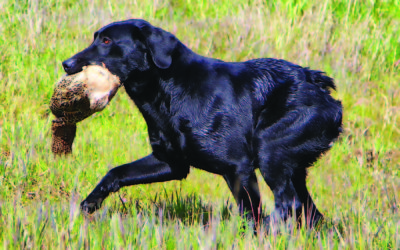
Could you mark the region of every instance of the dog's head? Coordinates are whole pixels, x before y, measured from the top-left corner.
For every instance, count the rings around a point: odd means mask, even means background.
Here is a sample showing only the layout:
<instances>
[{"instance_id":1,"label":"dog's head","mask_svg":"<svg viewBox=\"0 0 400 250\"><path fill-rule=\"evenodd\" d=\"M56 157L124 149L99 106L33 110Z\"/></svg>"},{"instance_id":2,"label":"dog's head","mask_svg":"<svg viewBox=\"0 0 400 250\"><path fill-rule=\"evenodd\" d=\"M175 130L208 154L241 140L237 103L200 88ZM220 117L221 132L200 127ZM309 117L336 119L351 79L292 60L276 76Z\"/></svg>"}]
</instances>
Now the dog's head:
<instances>
[{"instance_id":1,"label":"dog's head","mask_svg":"<svg viewBox=\"0 0 400 250\"><path fill-rule=\"evenodd\" d=\"M126 81L131 73L136 70L141 71L145 71L153 67L161 69L165 69L169 68L172 62L172 56L179 41L172 34L154 26L143 20L137 19L130 20L112 23L95 32L92 44L87 48L66 60L62 64L67 74L74 74L81 71L83 66L94 64L99 65L104 65L108 68L110 72L118 76L122 82Z\"/></svg>"}]
</instances>

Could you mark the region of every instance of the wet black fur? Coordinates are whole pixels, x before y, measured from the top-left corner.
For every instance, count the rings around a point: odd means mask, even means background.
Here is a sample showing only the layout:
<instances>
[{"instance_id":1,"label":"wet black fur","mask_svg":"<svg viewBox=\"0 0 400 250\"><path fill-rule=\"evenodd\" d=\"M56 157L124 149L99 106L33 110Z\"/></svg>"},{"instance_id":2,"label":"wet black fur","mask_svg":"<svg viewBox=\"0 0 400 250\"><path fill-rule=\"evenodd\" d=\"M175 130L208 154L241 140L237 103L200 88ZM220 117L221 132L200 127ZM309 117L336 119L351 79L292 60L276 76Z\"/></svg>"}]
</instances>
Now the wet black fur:
<instances>
[{"instance_id":1,"label":"wet black fur","mask_svg":"<svg viewBox=\"0 0 400 250\"><path fill-rule=\"evenodd\" d=\"M129 185L185 179L191 166L223 176L238 203L240 211L259 221L261 214L258 186L254 170L258 168L274 195L276 209L265 221L286 219L294 209L297 218L301 219L302 207L306 213L307 225L312 226L322 217L312 200L306 186L306 171L321 154L328 150L341 131L342 117L342 104L331 97L329 90L335 88L333 81L322 72L308 69L283 60L268 58L255 59L244 62L227 62L201 56L193 52L173 35L142 20L128 20L107 25L95 33L93 42L89 47L63 62L64 69L69 75L81 71L83 66L90 64L104 64L113 73L119 76L128 94L140 110L148 126L148 132L153 152L142 159L111 169L88 197L80 204L83 211L92 212L99 208L102 202L109 194Z\"/></svg>"}]
</instances>

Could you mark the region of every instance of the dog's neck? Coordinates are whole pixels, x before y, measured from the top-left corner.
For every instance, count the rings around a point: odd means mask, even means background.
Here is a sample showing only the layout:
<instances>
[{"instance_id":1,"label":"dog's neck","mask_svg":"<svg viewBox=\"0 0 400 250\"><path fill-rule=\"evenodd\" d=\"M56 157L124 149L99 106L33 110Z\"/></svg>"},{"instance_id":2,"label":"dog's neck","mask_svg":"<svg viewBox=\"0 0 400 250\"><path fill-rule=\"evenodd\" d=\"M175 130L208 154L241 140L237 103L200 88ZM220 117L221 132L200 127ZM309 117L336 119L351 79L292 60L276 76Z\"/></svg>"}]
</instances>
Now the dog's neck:
<instances>
[{"instance_id":1,"label":"dog's neck","mask_svg":"<svg viewBox=\"0 0 400 250\"><path fill-rule=\"evenodd\" d=\"M169 126L176 126L172 123L178 122L173 119L176 110L181 108L175 106L176 100L194 84L202 84L192 78L193 73L199 70L206 71L200 68L204 61L220 61L218 60L204 57L197 54L181 43L179 43L172 56L172 63L168 69L161 69L151 64L151 58L148 54L149 65L148 69L141 71L133 71L131 75L124 84L127 93L139 109L148 124L156 124L166 129ZM168 121L172 124L158 124L158 121ZM181 73L185 70L185 74Z\"/></svg>"}]
</instances>

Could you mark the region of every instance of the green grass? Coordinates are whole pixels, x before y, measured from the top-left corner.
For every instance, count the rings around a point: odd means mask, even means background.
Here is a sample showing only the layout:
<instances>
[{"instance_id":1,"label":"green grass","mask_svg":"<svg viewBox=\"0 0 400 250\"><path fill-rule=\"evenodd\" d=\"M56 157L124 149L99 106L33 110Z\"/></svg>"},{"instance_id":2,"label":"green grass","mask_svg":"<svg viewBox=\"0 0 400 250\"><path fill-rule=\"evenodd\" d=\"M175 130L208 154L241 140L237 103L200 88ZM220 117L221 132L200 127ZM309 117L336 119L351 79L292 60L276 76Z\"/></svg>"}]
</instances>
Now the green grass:
<instances>
[{"instance_id":1,"label":"green grass","mask_svg":"<svg viewBox=\"0 0 400 250\"><path fill-rule=\"evenodd\" d=\"M400 249L400 73L396 61L400 59L400 4L398 0L376 1L322 1L312 0L244 1L226 0L148 1L96 0L81 2L74 0L33 0L29 1L0 1L0 248L9 249L17 248L74 249L80 248L127 249L191 249L227 248L250 249L338 249ZM145 123L135 106L122 89L105 110L79 123L73 155L65 158L55 158L50 151L50 126L52 118L48 107L54 84L63 74L61 62L90 44L94 31L111 21L133 18L142 18L173 33L183 42L200 54L229 61L237 61L260 57L282 58L304 66L325 71L336 80L337 88L333 95L342 101L344 106L344 132L331 151L321 158L309 172L308 186L317 205L327 218L317 230L294 229L282 224L279 233L265 234L265 227L255 236L241 225L245 222L238 216L233 198L221 177L193 169L187 180L125 188L107 199L102 209L90 217L83 217L78 208L80 202L110 168L142 157L150 152ZM273 210L273 195L260 178L263 203L267 211Z\"/></svg>"}]
</instances>

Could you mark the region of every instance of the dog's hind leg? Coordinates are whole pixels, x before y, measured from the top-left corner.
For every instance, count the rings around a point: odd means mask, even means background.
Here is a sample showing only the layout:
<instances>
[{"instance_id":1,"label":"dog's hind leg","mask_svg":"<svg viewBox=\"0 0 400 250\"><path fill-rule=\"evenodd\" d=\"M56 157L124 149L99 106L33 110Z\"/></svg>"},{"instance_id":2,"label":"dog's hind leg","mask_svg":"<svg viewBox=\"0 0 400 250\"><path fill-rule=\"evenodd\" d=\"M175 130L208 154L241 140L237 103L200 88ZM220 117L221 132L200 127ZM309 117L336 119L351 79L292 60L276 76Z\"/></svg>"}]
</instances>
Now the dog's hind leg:
<instances>
[{"instance_id":1,"label":"dog's hind leg","mask_svg":"<svg viewBox=\"0 0 400 250\"><path fill-rule=\"evenodd\" d=\"M307 227L312 227L318 224L318 222L324 217L317 208L310 195L307 189L306 184L306 168L300 168L295 170L291 178L295 189L303 205L304 209L306 223ZM297 220L300 221L301 219L301 213L297 213Z\"/></svg>"},{"instance_id":2,"label":"dog's hind leg","mask_svg":"<svg viewBox=\"0 0 400 250\"><path fill-rule=\"evenodd\" d=\"M240 213L243 215L245 214L248 219L253 219L257 225L259 221L261 213L260 197L258 184L256 176L253 170L250 174L235 174L235 173L223 175L238 205Z\"/></svg>"},{"instance_id":3,"label":"dog's hind leg","mask_svg":"<svg viewBox=\"0 0 400 250\"><path fill-rule=\"evenodd\" d=\"M274 224L281 220L285 221L292 215L293 209L296 214L296 218L301 215L302 205L300 198L297 193L289 171L287 171L291 168L285 167L283 163L282 165L271 165L260 167L260 170L267 184L271 189L274 195L275 201L275 209L270 216L266 218L266 223L272 222Z\"/></svg>"}]
</instances>

